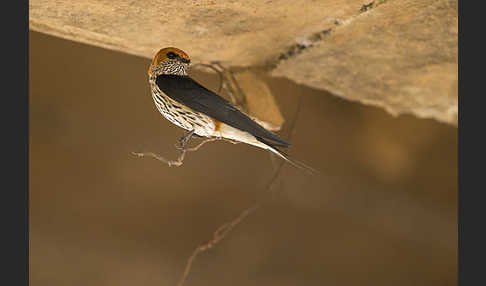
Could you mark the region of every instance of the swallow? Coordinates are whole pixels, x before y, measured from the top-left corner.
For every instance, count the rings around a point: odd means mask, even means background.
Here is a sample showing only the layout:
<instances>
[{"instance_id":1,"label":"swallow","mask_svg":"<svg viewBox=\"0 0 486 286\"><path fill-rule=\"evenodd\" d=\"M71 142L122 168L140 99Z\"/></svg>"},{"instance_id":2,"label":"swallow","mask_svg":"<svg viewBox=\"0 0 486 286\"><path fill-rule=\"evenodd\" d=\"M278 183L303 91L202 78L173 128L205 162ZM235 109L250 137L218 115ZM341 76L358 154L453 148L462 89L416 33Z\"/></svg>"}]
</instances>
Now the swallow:
<instances>
[{"instance_id":1,"label":"swallow","mask_svg":"<svg viewBox=\"0 0 486 286\"><path fill-rule=\"evenodd\" d=\"M154 57L148 69L149 82L154 103L159 112L168 120L189 132L180 140L184 143L194 135L210 138L215 137L224 138L252 145L269 151L298 167L307 167L301 163L291 159L279 149L289 147L290 143L264 128L238 109L228 101L217 94L198 83L188 75L187 71L191 62L190 57L182 50L172 47L167 47L158 51Z\"/></svg>"}]
</instances>

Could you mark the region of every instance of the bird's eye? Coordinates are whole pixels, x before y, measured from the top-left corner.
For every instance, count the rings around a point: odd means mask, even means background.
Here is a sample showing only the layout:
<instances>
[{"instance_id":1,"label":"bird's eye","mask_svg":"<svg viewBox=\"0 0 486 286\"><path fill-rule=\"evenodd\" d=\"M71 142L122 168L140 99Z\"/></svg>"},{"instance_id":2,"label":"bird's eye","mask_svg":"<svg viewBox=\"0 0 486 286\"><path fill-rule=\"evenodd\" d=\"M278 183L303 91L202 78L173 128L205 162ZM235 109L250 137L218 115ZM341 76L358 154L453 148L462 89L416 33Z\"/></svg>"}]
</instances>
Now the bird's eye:
<instances>
[{"instance_id":1,"label":"bird's eye","mask_svg":"<svg viewBox=\"0 0 486 286\"><path fill-rule=\"evenodd\" d=\"M167 54L167 58L171 59L175 59L176 58L176 54L173 52L168 52Z\"/></svg>"}]
</instances>

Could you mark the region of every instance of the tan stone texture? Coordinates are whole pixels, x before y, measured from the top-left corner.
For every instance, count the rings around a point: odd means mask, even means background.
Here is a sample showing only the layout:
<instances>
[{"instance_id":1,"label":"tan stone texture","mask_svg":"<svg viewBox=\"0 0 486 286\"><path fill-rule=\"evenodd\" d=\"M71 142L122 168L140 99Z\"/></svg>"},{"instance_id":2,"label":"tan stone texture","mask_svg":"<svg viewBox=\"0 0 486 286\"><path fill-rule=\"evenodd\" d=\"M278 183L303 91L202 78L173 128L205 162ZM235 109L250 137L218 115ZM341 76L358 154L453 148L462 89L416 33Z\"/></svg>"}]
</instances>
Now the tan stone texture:
<instances>
[{"instance_id":1,"label":"tan stone texture","mask_svg":"<svg viewBox=\"0 0 486 286\"><path fill-rule=\"evenodd\" d=\"M29 19L30 29L68 39L147 58L151 58L158 49L168 46L177 46L190 54L194 62L220 61L226 67L245 67L264 66L276 76L282 76L299 83L330 92L344 98L382 107L392 114L410 113L420 117L432 118L457 125L457 1L433 0L404 0L374 1L367 11L361 11L361 7L370 1L354 0L329 0L263 1L259 0L169 1L88 0L80 1L54 0L30 0Z\"/></svg>"},{"instance_id":2,"label":"tan stone texture","mask_svg":"<svg viewBox=\"0 0 486 286\"><path fill-rule=\"evenodd\" d=\"M457 125L458 105L458 34L457 1L417 0L389 1L347 22L337 26L324 38L290 59L280 62L272 74L276 76L283 76L305 85L327 90L336 95L349 99L380 106L395 115L406 113L411 113L419 117L430 118Z\"/></svg>"}]
</instances>

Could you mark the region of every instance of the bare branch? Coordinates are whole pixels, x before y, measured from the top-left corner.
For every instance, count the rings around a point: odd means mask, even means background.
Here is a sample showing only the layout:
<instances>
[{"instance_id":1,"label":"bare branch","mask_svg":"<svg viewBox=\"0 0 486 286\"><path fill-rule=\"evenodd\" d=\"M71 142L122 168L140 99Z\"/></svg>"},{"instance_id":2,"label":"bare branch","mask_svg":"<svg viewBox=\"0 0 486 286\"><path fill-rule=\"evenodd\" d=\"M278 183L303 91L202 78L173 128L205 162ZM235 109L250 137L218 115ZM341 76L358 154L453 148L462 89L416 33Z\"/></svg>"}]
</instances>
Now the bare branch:
<instances>
[{"instance_id":1,"label":"bare branch","mask_svg":"<svg viewBox=\"0 0 486 286\"><path fill-rule=\"evenodd\" d=\"M259 200L250 207L241 212L238 216L220 226L213 234L213 238L207 242L200 245L196 248L188 259L183 273L181 278L177 285L178 286L183 286L189 275L193 264L198 255L212 248L225 238L226 238L228 234L246 218L257 210L269 199L273 199L276 193L272 191L277 182L280 177L280 171L287 161L282 161L275 167L276 163L272 159L272 162L275 168L274 174L265 188L267 196L260 200ZM295 126L302 104L302 94L299 98L294 118L291 122L290 131L288 138L290 140L295 131Z\"/></svg>"},{"instance_id":2,"label":"bare branch","mask_svg":"<svg viewBox=\"0 0 486 286\"><path fill-rule=\"evenodd\" d=\"M152 152L143 152L145 153L137 152L132 152L132 154L139 157L143 157L147 156L148 157L152 157L166 164L168 164L169 167L174 166L179 166L183 164L183 161L185 153L183 151L177 160L169 160L159 155Z\"/></svg>"},{"instance_id":3,"label":"bare branch","mask_svg":"<svg viewBox=\"0 0 486 286\"><path fill-rule=\"evenodd\" d=\"M219 79L220 84L218 89L218 93L221 93L222 90L224 85L224 78L223 73L225 69L218 63L214 62L208 63L204 62L200 62L193 65L192 68L197 68L197 66L201 66L206 67L214 71L218 74L220 81Z\"/></svg>"},{"instance_id":4,"label":"bare branch","mask_svg":"<svg viewBox=\"0 0 486 286\"><path fill-rule=\"evenodd\" d=\"M187 263L182 276L177 286L183 286L189 275L194 261L199 254L208 250L212 248L216 245L222 240L227 237L231 230L241 223L247 217L253 213L257 210L263 205L266 200L263 199L258 201L250 207L241 212L238 216L220 226L213 234L213 238L207 242L200 245L193 251L192 255L188 258ZM281 169L285 163L285 161L282 161L275 171L274 174L266 187L267 193L271 193L272 190L278 180L280 173ZM269 196L270 198L273 196Z\"/></svg>"},{"instance_id":5,"label":"bare branch","mask_svg":"<svg viewBox=\"0 0 486 286\"><path fill-rule=\"evenodd\" d=\"M182 165L186 154L186 152L192 152L196 151L200 148L206 143L221 140L227 141L233 144L237 144L239 142L220 137L212 137L204 140L194 147L187 147L187 142L183 142L181 146L176 145L176 148L182 152L176 160L169 160L155 153L151 152L132 152L133 155L140 157L151 157L166 164L170 167L175 166L177 167Z\"/></svg>"},{"instance_id":6,"label":"bare branch","mask_svg":"<svg viewBox=\"0 0 486 286\"><path fill-rule=\"evenodd\" d=\"M208 68L214 71L218 74L220 81L218 92L221 96L222 91L225 90L232 104L245 113L248 113L248 109L246 103L246 95L239 85L237 81L234 76L232 71L224 67L221 63L216 61L212 62L202 62L194 64L191 68L196 68L200 66Z\"/></svg>"}]
</instances>

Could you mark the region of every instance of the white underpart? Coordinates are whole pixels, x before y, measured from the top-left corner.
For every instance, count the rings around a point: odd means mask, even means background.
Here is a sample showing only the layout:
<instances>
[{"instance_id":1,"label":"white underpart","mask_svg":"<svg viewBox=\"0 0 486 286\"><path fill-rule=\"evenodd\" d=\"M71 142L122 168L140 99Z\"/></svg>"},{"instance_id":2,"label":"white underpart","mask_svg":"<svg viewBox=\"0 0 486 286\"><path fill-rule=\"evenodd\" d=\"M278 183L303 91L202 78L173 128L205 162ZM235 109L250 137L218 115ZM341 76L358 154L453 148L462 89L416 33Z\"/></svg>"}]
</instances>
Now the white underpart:
<instances>
[{"instance_id":1,"label":"white underpart","mask_svg":"<svg viewBox=\"0 0 486 286\"><path fill-rule=\"evenodd\" d=\"M257 138L249 133L232 127L224 123L221 123L219 130L214 132L213 136L217 137L221 137L241 142L255 146L264 149L268 150L276 154L287 161L289 161L285 156L275 149L257 140Z\"/></svg>"},{"instance_id":2,"label":"white underpart","mask_svg":"<svg viewBox=\"0 0 486 286\"><path fill-rule=\"evenodd\" d=\"M311 173L318 173L317 171L301 162L296 161L289 158L274 148L264 143L257 140L257 138L247 132L234 128L222 122L218 131L214 131L213 136L217 137L221 137L241 142L255 146L269 151L275 154L279 157L283 159L292 165L298 168L306 170Z\"/></svg>"}]
</instances>

